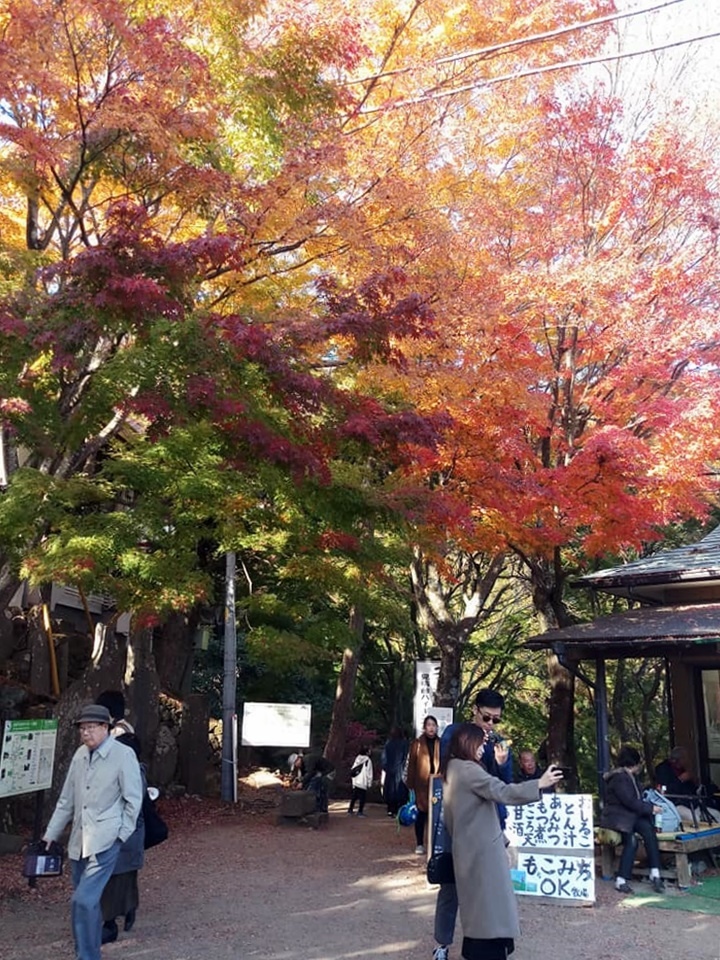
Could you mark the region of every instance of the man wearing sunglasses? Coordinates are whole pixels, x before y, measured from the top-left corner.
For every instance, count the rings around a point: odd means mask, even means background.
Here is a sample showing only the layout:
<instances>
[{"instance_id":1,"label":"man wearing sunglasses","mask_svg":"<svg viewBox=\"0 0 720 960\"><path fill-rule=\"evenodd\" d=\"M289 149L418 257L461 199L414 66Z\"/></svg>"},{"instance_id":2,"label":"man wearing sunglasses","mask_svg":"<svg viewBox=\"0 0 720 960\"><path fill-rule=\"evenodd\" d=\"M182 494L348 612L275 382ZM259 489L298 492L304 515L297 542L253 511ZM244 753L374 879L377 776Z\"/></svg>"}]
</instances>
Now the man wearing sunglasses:
<instances>
[{"instance_id":1,"label":"man wearing sunglasses","mask_svg":"<svg viewBox=\"0 0 720 960\"><path fill-rule=\"evenodd\" d=\"M508 743L501 738L496 728L501 723L504 706L504 698L500 693L490 688L486 688L478 691L473 708L472 721L484 730L488 738L485 743L482 761L483 765L490 774L508 783L512 782L513 765L511 752ZM433 952L433 960L449 960L449 948L453 941L458 907L456 884L440 884L436 904L434 931L437 944ZM448 749L453 732L458 723L447 726L441 738L440 749L441 764ZM506 808L498 803L498 812L503 829L506 821Z\"/></svg>"}]
</instances>

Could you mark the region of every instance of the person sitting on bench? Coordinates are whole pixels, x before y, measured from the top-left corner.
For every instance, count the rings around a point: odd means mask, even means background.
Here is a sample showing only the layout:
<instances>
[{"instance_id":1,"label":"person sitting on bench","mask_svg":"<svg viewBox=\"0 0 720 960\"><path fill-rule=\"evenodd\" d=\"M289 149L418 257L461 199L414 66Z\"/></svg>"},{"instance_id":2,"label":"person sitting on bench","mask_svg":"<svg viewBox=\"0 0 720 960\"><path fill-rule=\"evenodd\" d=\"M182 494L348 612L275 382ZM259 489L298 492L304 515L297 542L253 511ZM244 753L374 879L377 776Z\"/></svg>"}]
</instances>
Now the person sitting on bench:
<instances>
[{"instance_id":1,"label":"person sitting on bench","mask_svg":"<svg viewBox=\"0 0 720 960\"><path fill-rule=\"evenodd\" d=\"M600 818L600 825L617 831L621 834L623 849L616 879L616 888L620 893L630 894L634 892L628 883L637 848L637 833L643 839L650 867L650 877L654 892L664 893L664 884L660 876L661 859L652 816L661 809L643 799L641 786L637 777L642 765L639 751L628 745L623 745L618 753L617 766L604 775L606 782L606 797Z\"/></svg>"},{"instance_id":2,"label":"person sitting on bench","mask_svg":"<svg viewBox=\"0 0 720 960\"><path fill-rule=\"evenodd\" d=\"M683 821L692 823L697 826L698 821L705 821L712 826L720 826L720 811L711 798L720 791L714 783L701 784L694 778L688 750L682 746L677 746L672 749L668 758L656 766L655 773L655 780L658 785L665 786L667 797L674 802Z\"/></svg>"}]
</instances>

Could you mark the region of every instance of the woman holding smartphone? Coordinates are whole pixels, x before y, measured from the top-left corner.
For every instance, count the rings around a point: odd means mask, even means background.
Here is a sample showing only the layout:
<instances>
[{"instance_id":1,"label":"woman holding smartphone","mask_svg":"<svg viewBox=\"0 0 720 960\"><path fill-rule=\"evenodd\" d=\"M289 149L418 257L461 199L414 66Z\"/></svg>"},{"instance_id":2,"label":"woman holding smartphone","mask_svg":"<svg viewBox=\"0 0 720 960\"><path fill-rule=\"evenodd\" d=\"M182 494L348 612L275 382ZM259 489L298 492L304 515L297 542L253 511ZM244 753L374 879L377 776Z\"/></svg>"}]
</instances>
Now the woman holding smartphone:
<instances>
[{"instance_id":1,"label":"woman holding smartphone","mask_svg":"<svg viewBox=\"0 0 720 960\"><path fill-rule=\"evenodd\" d=\"M473 723L463 723L454 731L448 753L441 768L444 781L443 806L446 827L451 836L455 877L463 934L462 957L466 960L505 960L514 950L514 940L519 934L516 898L511 881L505 839L500 823L496 804L517 805L538 801L542 789L552 786L562 778L562 772L553 765L537 779L517 784L508 784L488 773L481 762L486 735L484 730Z\"/></svg>"}]
</instances>

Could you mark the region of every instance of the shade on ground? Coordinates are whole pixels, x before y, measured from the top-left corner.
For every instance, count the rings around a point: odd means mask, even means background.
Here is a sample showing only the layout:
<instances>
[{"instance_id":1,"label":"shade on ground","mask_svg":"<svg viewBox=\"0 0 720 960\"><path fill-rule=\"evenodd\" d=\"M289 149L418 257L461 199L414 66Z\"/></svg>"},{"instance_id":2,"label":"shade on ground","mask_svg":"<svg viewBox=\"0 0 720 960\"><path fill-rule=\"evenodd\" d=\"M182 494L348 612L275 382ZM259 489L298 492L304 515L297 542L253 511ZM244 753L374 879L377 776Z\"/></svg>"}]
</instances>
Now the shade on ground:
<instances>
[{"instance_id":1,"label":"shade on ground","mask_svg":"<svg viewBox=\"0 0 720 960\"><path fill-rule=\"evenodd\" d=\"M643 890L644 884L633 885L636 892L633 896L627 896L622 903L623 908L632 909L638 907L650 907L669 910L677 910L715 915L720 915L720 877L711 877L696 886L691 887L688 891L678 891L674 888L669 888L665 894L656 894L649 890Z\"/></svg>"}]
</instances>

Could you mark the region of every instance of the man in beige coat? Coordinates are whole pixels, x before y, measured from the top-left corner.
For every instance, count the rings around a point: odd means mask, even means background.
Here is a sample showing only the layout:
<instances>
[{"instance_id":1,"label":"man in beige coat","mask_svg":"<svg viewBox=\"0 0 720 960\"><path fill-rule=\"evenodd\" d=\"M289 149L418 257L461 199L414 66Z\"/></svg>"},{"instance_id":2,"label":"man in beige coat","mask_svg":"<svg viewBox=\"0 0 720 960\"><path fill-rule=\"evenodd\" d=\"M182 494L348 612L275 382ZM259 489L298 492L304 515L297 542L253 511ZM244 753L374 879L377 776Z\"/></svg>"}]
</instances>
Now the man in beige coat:
<instances>
[{"instance_id":1,"label":"man in beige coat","mask_svg":"<svg viewBox=\"0 0 720 960\"><path fill-rule=\"evenodd\" d=\"M110 736L111 717L106 707L91 703L84 707L76 721L82 742L74 755L54 812L43 837L46 844L59 840L66 826L72 822L68 848L74 891L71 902L71 917L77 960L100 960L102 917L100 902L103 890L113 871L122 845L134 831L142 803L142 782L139 764L134 751Z\"/></svg>"}]
</instances>

